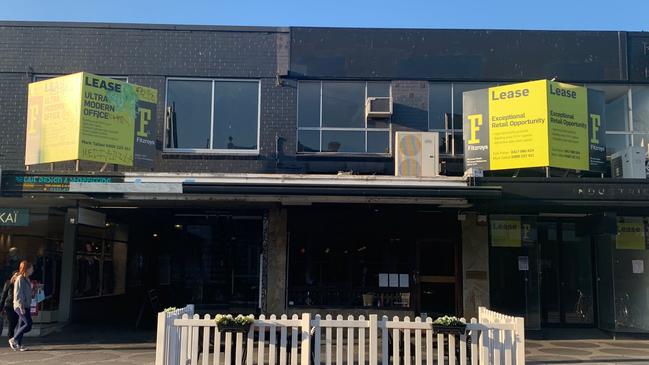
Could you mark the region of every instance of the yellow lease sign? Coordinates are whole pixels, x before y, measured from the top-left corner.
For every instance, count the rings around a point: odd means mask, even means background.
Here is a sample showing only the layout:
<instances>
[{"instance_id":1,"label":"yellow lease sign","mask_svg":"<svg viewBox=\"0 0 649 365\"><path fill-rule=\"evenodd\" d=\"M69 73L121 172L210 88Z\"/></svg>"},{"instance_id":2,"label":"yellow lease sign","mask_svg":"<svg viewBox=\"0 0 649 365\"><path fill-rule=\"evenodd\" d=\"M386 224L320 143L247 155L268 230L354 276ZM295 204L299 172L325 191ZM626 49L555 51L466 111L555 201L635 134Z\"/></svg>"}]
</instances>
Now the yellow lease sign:
<instances>
[{"instance_id":1,"label":"yellow lease sign","mask_svg":"<svg viewBox=\"0 0 649 365\"><path fill-rule=\"evenodd\" d=\"M475 167L485 170L496 170L551 166L568 169L600 171L605 168L605 131L603 107L604 100L601 92L578 86L545 80L532 81L465 92L463 98L465 157L466 168Z\"/></svg>"},{"instance_id":2,"label":"yellow lease sign","mask_svg":"<svg viewBox=\"0 0 649 365\"><path fill-rule=\"evenodd\" d=\"M547 86L548 96L548 138L550 150L550 166L578 170L588 170L589 164L588 120L587 111L587 95L586 88L572 85L549 81Z\"/></svg>"},{"instance_id":3,"label":"yellow lease sign","mask_svg":"<svg viewBox=\"0 0 649 365\"><path fill-rule=\"evenodd\" d=\"M619 217L617 224L616 247L618 249L643 250L645 249L645 230L644 219L637 217Z\"/></svg>"},{"instance_id":4,"label":"yellow lease sign","mask_svg":"<svg viewBox=\"0 0 649 365\"><path fill-rule=\"evenodd\" d=\"M521 216L497 216L499 217L492 216L490 219L490 227L491 245L494 247L521 247L522 243Z\"/></svg>"},{"instance_id":5,"label":"yellow lease sign","mask_svg":"<svg viewBox=\"0 0 649 365\"><path fill-rule=\"evenodd\" d=\"M82 86L79 73L29 84L25 161L26 165L51 162L74 160L78 158L81 105L81 92Z\"/></svg>"},{"instance_id":6,"label":"yellow lease sign","mask_svg":"<svg viewBox=\"0 0 649 365\"><path fill-rule=\"evenodd\" d=\"M520 84L516 84L493 88L489 88L489 144L491 148L491 169L495 170L526 167L547 166L549 162L548 157L547 128L547 103L543 102L547 99L546 82L542 80Z\"/></svg>"},{"instance_id":7,"label":"yellow lease sign","mask_svg":"<svg viewBox=\"0 0 649 365\"><path fill-rule=\"evenodd\" d=\"M133 166L136 122L136 115L145 116L139 108L140 104L155 104L157 99L157 90L126 83L121 81L83 72L29 84L27 138L25 160L25 165L73 160L84 160Z\"/></svg>"}]
</instances>

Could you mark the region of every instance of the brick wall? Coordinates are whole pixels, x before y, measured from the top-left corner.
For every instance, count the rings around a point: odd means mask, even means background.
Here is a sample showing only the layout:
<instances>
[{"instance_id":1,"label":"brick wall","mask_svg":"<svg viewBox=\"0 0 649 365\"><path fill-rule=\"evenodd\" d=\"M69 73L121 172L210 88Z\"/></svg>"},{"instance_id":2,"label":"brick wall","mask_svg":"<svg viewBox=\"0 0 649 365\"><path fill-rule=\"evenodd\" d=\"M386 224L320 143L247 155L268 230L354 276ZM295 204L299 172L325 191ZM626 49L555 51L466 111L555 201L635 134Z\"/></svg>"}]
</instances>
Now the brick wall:
<instances>
[{"instance_id":1,"label":"brick wall","mask_svg":"<svg viewBox=\"0 0 649 365\"><path fill-rule=\"evenodd\" d=\"M297 81L285 78L278 81L276 75L287 75L290 61L290 35L287 29L273 28L231 28L219 27L62 24L3 23L0 28L0 98L0 166L6 169L23 169L27 86L35 75L56 75L84 71L104 75L127 76L130 82L157 89L159 93L157 116L157 140L160 150L156 158L155 171L173 172L330 173L349 171L364 173L393 174L392 158L378 157L330 157L296 156ZM258 79L261 83L261 107L260 152L258 156L162 153L164 134L165 86L167 77L228 78ZM395 100L394 130L425 130L427 126L427 83L422 81L393 81L393 92ZM74 163L56 163L55 170L74 170ZM97 170L101 165L82 161L81 170ZM48 165L34 166L32 170L49 170ZM117 167L118 171L130 171L129 167Z\"/></svg>"}]
</instances>

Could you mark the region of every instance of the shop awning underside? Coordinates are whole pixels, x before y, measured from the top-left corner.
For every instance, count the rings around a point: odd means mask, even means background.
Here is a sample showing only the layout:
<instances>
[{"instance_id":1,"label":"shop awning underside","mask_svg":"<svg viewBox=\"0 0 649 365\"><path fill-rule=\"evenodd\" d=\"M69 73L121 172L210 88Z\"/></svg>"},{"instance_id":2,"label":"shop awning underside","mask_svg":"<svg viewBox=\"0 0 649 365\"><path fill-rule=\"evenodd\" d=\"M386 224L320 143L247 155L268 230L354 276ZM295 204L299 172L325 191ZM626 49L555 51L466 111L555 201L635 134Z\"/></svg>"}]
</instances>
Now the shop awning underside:
<instances>
[{"instance_id":1,"label":"shop awning underside","mask_svg":"<svg viewBox=\"0 0 649 365\"><path fill-rule=\"evenodd\" d=\"M123 183L74 183L70 185L70 193L83 194L101 200L109 197L113 200L159 200L224 201L278 203L293 205L317 203L365 203L388 204L417 204L436 205L444 207L470 207L473 201L498 199L501 195L499 187L484 187L468 186L466 180L456 177L418 178L409 177L352 175L343 174L337 175L225 174L180 174L153 173L149 174L125 174Z\"/></svg>"}]
</instances>

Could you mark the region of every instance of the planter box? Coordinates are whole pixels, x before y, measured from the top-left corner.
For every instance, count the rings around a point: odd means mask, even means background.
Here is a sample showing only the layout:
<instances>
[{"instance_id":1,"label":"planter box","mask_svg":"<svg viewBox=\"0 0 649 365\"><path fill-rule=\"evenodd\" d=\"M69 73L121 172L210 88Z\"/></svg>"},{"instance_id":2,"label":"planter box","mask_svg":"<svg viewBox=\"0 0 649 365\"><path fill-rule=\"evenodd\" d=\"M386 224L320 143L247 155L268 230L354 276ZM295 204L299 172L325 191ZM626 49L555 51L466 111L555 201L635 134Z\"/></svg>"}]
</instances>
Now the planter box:
<instances>
[{"instance_id":1,"label":"planter box","mask_svg":"<svg viewBox=\"0 0 649 365\"><path fill-rule=\"evenodd\" d=\"M245 333L243 334L248 333L250 328L250 325L241 325L231 324L223 325L217 324L218 331L220 332L224 332Z\"/></svg>"},{"instance_id":2,"label":"planter box","mask_svg":"<svg viewBox=\"0 0 649 365\"><path fill-rule=\"evenodd\" d=\"M459 335L464 335L466 332L466 325L449 326L433 324L432 326L433 328L433 332L436 333L446 334Z\"/></svg>"}]
</instances>

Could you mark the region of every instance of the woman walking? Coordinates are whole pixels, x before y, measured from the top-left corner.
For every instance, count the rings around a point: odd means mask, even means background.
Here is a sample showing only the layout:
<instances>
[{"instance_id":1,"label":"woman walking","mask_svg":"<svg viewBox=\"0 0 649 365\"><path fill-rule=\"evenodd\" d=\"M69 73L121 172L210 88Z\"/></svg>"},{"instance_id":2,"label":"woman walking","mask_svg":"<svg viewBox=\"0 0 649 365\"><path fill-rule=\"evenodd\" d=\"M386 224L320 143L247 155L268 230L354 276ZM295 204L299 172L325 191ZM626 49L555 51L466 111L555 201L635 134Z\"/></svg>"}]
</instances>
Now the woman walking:
<instances>
[{"instance_id":1,"label":"woman walking","mask_svg":"<svg viewBox=\"0 0 649 365\"><path fill-rule=\"evenodd\" d=\"M19 317L19 325L13 337L9 339L9 344L13 350L27 351L23 345L22 342L23 335L31 330L32 325L32 321L30 313L32 294L32 287L29 278L33 272L33 265L26 261L21 261L20 263L19 270L14 279L14 291L13 306L16 313Z\"/></svg>"},{"instance_id":2,"label":"woman walking","mask_svg":"<svg viewBox=\"0 0 649 365\"><path fill-rule=\"evenodd\" d=\"M4 311L7 318L8 323L8 327L7 338L13 338L16 326L17 326L19 318L13 308L13 294L14 282L13 282L16 277L17 272L14 272L11 277L7 279L4 285L0 299L0 312Z\"/></svg>"}]
</instances>

